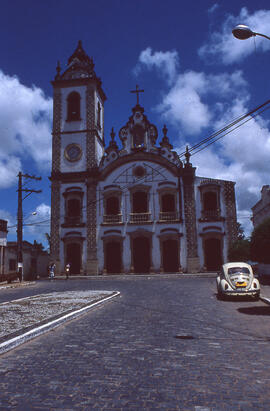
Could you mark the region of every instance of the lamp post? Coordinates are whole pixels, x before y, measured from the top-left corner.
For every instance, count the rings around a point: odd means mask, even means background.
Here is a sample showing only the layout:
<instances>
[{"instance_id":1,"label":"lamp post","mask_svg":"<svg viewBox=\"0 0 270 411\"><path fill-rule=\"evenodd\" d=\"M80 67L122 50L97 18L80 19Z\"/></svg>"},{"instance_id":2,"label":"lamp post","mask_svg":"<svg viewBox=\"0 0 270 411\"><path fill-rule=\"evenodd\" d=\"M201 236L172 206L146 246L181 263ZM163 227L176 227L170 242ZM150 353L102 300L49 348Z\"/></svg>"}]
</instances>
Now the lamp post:
<instances>
[{"instance_id":1,"label":"lamp post","mask_svg":"<svg viewBox=\"0 0 270 411\"><path fill-rule=\"evenodd\" d=\"M236 39L245 40L251 37L260 36L270 40L270 37L260 33L254 32L247 26L242 24L240 24L233 28L232 33Z\"/></svg>"}]
</instances>

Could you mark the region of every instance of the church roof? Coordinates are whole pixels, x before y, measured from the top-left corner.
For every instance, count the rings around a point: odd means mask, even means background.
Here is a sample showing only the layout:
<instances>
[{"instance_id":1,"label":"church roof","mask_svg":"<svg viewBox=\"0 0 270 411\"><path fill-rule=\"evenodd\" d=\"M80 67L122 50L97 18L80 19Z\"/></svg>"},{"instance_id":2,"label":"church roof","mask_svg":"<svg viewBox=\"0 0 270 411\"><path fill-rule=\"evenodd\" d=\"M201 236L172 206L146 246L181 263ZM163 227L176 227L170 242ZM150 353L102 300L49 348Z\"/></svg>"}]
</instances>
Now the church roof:
<instances>
[{"instance_id":1,"label":"church roof","mask_svg":"<svg viewBox=\"0 0 270 411\"><path fill-rule=\"evenodd\" d=\"M67 69L61 74L61 68L59 62L56 69L57 73L54 80L67 80L74 79L89 78L93 79L94 78L100 81L96 74L94 70L94 63L92 57L88 56L83 48L81 39L79 40L77 46L75 50L68 60Z\"/></svg>"},{"instance_id":2,"label":"church roof","mask_svg":"<svg viewBox=\"0 0 270 411\"><path fill-rule=\"evenodd\" d=\"M170 143L169 138L167 135L167 128L165 125L162 131L163 131L163 137L160 143L160 148L156 145L158 134L157 127L149 121L144 111L144 109L139 103L138 93L143 91L136 86L136 90L131 91L137 93L137 103L132 109L132 114L129 118L128 122L119 130L119 138L122 144L122 148L119 149L115 141L115 134L112 129L111 140L108 147L105 149L105 153L101 161L100 167L103 169L114 163L115 167L124 161L129 162L133 160L141 159L160 162L161 161L182 168L182 162ZM123 159L119 162L120 158Z\"/></svg>"}]
</instances>

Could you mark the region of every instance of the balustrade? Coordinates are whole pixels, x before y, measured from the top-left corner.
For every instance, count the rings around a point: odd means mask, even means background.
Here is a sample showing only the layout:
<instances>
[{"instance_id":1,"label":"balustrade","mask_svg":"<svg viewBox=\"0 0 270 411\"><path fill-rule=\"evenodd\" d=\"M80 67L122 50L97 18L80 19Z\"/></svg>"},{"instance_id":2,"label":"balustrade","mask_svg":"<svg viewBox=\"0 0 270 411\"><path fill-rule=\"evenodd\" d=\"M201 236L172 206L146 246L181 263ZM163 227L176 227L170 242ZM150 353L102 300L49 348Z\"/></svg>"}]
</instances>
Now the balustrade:
<instances>
[{"instance_id":1,"label":"balustrade","mask_svg":"<svg viewBox=\"0 0 270 411\"><path fill-rule=\"evenodd\" d=\"M174 221L179 219L179 212L175 211L171 211L169 212L160 212L159 215L159 219L160 221L164 221L169 222Z\"/></svg>"},{"instance_id":2,"label":"balustrade","mask_svg":"<svg viewBox=\"0 0 270 411\"><path fill-rule=\"evenodd\" d=\"M221 215L220 209L215 209L217 210L203 210L202 213L202 218L205 219L209 219L213 220L220 219Z\"/></svg>"},{"instance_id":3,"label":"balustrade","mask_svg":"<svg viewBox=\"0 0 270 411\"><path fill-rule=\"evenodd\" d=\"M130 213L130 222L133 223L137 223L137 224L151 221L151 213L147 212L148 213Z\"/></svg>"},{"instance_id":4,"label":"balustrade","mask_svg":"<svg viewBox=\"0 0 270 411\"><path fill-rule=\"evenodd\" d=\"M103 223L111 224L115 224L123 222L122 221L122 214L117 214L115 215L104 215L103 218Z\"/></svg>"}]
</instances>

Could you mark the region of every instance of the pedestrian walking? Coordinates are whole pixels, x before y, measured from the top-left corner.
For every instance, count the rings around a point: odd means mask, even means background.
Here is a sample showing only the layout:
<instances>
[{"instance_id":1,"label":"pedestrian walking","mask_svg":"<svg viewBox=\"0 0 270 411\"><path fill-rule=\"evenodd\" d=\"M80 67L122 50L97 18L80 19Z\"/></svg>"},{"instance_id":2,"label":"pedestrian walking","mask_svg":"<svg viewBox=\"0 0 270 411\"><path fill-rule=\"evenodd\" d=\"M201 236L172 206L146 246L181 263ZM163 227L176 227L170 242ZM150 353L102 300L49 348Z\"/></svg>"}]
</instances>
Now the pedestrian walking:
<instances>
[{"instance_id":1,"label":"pedestrian walking","mask_svg":"<svg viewBox=\"0 0 270 411\"><path fill-rule=\"evenodd\" d=\"M55 272L55 267L56 267L54 263L52 262L49 267L49 276L50 280L53 280L55 275L54 270Z\"/></svg>"},{"instance_id":2,"label":"pedestrian walking","mask_svg":"<svg viewBox=\"0 0 270 411\"><path fill-rule=\"evenodd\" d=\"M66 277L66 281L69 277L70 267L70 263L67 263L65 267Z\"/></svg>"}]
</instances>

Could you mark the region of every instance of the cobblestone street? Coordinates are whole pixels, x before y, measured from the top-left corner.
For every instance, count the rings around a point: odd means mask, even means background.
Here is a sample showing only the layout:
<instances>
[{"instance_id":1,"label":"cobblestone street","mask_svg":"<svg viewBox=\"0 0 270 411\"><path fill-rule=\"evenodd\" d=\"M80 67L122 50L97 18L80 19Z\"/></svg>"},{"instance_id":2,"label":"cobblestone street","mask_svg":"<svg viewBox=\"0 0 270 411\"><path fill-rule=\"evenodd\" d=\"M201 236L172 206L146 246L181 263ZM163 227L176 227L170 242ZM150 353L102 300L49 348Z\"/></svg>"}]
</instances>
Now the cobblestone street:
<instances>
[{"instance_id":1,"label":"cobblestone street","mask_svg":"<svg viewBox=\"0 0 270 411\"><path fill-rule=\"evenodd\" d=\"M266 410L270 410L270 307L260 301L218 301L215 294L215 278L182 278L178 276L130 277L119 278L103 277L94 279L47 282L43 281L26 288L1 290L0 302L46 292L72 290L119 290L122 296L86 314L1 356L0 375L0 409L29 410L109 410L113 409L134 410Z\"/></svg>"}]
</instances>

